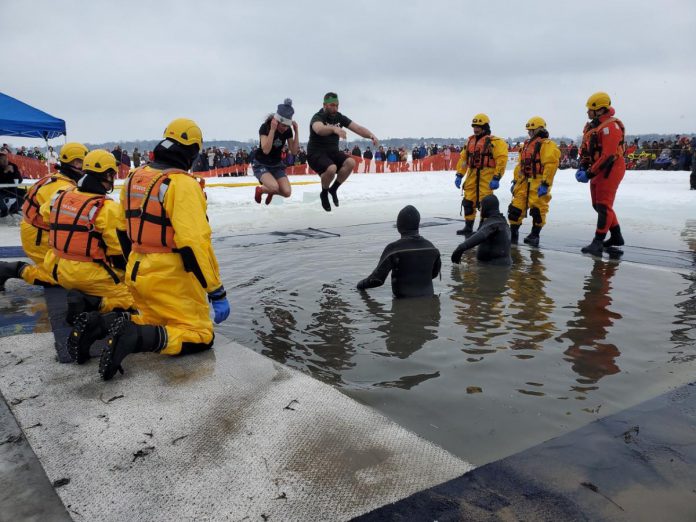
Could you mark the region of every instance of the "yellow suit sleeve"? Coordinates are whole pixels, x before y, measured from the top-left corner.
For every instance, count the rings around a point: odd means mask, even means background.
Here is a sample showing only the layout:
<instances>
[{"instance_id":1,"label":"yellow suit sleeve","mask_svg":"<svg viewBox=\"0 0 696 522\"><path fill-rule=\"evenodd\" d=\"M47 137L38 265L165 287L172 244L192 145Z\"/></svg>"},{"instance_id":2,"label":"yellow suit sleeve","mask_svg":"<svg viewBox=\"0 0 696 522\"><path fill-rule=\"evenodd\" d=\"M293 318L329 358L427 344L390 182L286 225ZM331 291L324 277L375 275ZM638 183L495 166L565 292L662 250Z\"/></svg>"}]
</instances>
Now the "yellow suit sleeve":
<instances>
[{"instance_id":1,"label":"yellow suit sleeve","mask_svg":"<svg viewBox=\"0 0 696 522\"><path fill-rule=\"evenodd\" d=\"M519 154L517 163L514 169L513 176L513 181L517 182L521 180L522 176L520 175L521 171L521 160L522 156L523 155Z\"/></svg>"},{"instance_id":2,"label":"yellow suit sleeve","mask_svg":"<svg viewBox=\"0 0 696 522\"><path fill-rule=\"evenodd\" d=\"M467 164L467 160L468 154L466 144L460 153L460 156L456 167L456 171L458 174L465 175L468 169Z\"/></svg>"},{"instance_id":3,"label":"yellow suit sleeve","mask_svg":"<svg viewBox=\"0 0 696 522\"><path fill-rule=\"evenodd\" d=\"M495 175L502 179L504 175L506 166L508 161L508 148L505 141L496 137L491 138L492 152L496 164L495 169Z\"/></svg>"},{"instance_id":4,"label":"yellow suit sleeve","mask_svg":"<svg viewBox=\"0 0 696 522\"><path fill-rule=\"evenodd\" d=\"M164 198L164 206L174 229L174 241L178 249L190 248L205 280L205 290L209 293L219 289L222 285L220 278L218 263L213 248L211 238L212 232L206 216L207 204L204 193L197 180L185 174L173 174L169 177L171 181Z\"/></svg>"},{"instance_id":5,"label":"yellow suit sleeve","mask_svg":"<svg viewBox=\"0 0 696 522\"><path fill-rule=\"evenodd\" d=\"M550 186L552 185L557 170L559 166L560 158L560 150L554 142L550 140L545 140L540 150L540 159L543 168L542 181L546 183Z\"/></svg>"},{"instance_id":6,"label":"yellow suit sleeve","mask_svg":"<svg viewBox=\"0 0 696 522\"><path fill-rule=\"evenodd\" d=\"M121 256L123 253L116 231L118 230L125 231L125 215L120 204L112 200L106 200L95 221L95 228L101 231L103 241L106 245L106 256Z\"/></svg>"}]
</instances>

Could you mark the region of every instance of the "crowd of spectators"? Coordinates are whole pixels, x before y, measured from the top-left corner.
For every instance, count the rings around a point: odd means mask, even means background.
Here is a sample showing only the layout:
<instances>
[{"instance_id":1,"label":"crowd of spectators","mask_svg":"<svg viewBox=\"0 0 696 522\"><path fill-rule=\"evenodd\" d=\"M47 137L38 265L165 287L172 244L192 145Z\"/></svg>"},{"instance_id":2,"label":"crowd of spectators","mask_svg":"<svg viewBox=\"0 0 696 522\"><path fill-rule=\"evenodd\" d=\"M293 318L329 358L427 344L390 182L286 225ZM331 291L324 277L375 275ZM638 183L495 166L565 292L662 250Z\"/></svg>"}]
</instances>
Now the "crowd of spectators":
<instances>
[{"instance_id":1,"label":"crowd of spectators","mask_svg":"<svg viewBox=\"0 0 696 522\"><path fill-rule=\"evenodd\" d=\"M628 169L637 170L691 170L696 164L696 137L691 138L684 136L677 135L674 140L666 139L640 142L637 138L630 145L626 147L625 154Z\"/></svg>"},{"instance_id":2,"label":"crowd of spectators","mask_svg":"<svg viewBox=\"0 0 696 522\"><path fill-rule=\"evenodd\" d=\"M356 158L355 172L370 172L374 161L376 173L430 170L454 170L462 147L454 144L444 145L422 143L413 145L410 150L406 147L380 146L374 150L368 145L363 151L358 143L351 149L345 147L344 152ZM625 157L628 169L637 170L691 170L696 163L696 138L677 135L674 139L646 140L635 139L625 147ZM245 176L258 147L253 146L232 151L222 147L209 147L202 151L194 163L193 172L203 172L223 169L222 176ZM141 153L136 146L131 153L117 144L111 152L125 169L136 168L153 160L153 152L146 150ZM12 154L54 164L58 162L58 155L51 145L44 151L39 147L19 147L13 152L6 143L1 147ZM296 174L308 173L306 148L301 147L297 155L292 154L285 146L281 155L282 162ZM579 168L579 147L575 141L568 142L561 140L559 146L561 152L560 169ZM518 152L523 144L507 140L510 152Z\"/></svg>"}]
</instances>

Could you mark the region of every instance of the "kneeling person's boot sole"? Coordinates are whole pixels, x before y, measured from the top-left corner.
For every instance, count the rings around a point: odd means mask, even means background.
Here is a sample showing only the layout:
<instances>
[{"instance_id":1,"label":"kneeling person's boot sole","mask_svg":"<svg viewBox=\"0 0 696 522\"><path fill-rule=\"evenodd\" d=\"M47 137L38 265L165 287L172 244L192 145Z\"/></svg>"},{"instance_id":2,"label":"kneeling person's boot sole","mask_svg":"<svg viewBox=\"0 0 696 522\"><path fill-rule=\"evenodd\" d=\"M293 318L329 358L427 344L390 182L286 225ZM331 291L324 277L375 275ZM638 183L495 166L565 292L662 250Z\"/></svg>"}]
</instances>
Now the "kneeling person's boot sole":
<instances>
[{"instance_id":1,"label":"kneeling person's boot sole","mask_svg":"<svg viewBox=\"0 0 696 522\"><path fill-rule=\"evenodd\" d=\"M90 356L89 351L92 344L96 341L105 338L108 333L107 325L100 313L94 312L84 312L78 315L74 322L73 327L67 339L67 347L72 360L79 364L83 364L89 360Z\"/></svg>"},{"instance_id":2,"label":"kneeling person's boot sole","mask_svg":"<svg viewBox=\"0 0 696 522\"><path fill-rule=\"evenodd\" d=\"M166 332L162 326L138 325L128 320L124 317L119 317L114 321L109 329L109 339L100 359L99 372L103 380L110 380L119 370L123 375L122 362L129 354L140 352L158 352L166 345Z\"/></svg>"}]
</instances>

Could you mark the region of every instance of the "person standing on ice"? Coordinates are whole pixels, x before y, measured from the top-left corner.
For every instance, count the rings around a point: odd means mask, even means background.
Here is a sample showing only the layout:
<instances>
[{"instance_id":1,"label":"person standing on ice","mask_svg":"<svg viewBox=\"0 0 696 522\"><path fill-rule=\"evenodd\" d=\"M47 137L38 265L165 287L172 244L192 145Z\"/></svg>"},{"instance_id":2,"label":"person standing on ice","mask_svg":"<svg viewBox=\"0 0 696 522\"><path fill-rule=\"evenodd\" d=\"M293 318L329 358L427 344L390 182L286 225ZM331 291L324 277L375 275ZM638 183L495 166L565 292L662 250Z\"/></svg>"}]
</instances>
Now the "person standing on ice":
<instances>
[{"instance_id":1,"label":"person standing on ice","mask_svg":"<svg viewBox=\"0 0 696 522\"><path fill-rule=\"evenodd\" d=\"M153 162L134 171L127 180L121 192L121 200L127 222L126 228L132 247L126 270L126 280L139 314L116 319L110 326L107 346L100 357L99 372L103 380L109 380L120 370L123 359L133 352L155 352L167 355L175 355L211 349L214 339L213 324L209 316L209 300L214 310L214 321L219 324L229 316L230 310L211 239L211 229L206 215L207 205L202 181L188 173L202 146L202 133L195 121L181 118L173 121L165 128L163 139L155 148Z\"/></svg>"},{"instance_id":2,"label":"person standing on ice","mask_svg":"<svg viewBox=\"0 0 696 522\"><path fill-rule=\"evenodd\" d=\"M281 152L287 142L290 153L297 155L299 151L299 142L298 125L292 118L294 114L291 98L286 98L282 104L278 105L276 113L268 116L259 129L260 146L256 151L252 163L252 170L261 185L255 188L255 201L260 204L263 193L267 194L264 204L268 205L275 194L288 198L291 194L291 186L285 171L286 165L281 158Z\"/></svg>"},{"instance_id":3,"label":"person standing on ice","mask_svg":"<svg viewBox=\"0 0 696 522\"><path fill-rule=\"evenodd\" d=\"M346 139L346 132L343 128L347 128L364 138L370 139L375 147L380 142L371 131L338 112L339 102L337 93L330 92L325 94L322 108L311 119L307 153L309 166L320 175L322 189L320 195L322 207L327 212L331 211L331 206L329 202L329 193L332 198L334 206L339 207L337 191L350 175L355 167L355 160L339 150L339 139Z\"/></svg>"},{"instance_id":4,"label":"person standing on ice","mask_svg":"<svg viewBox=\"0 0 696 522\"><path fill-rule=\"evenodd\" d=\"M473 227L476 216L476 210L480 205L481 200L499 187L499 183L504 174L508 158L508 147L504 140L495 136L491 135L490 120L486 114L480 113L473 117L472 121L473 135L469 137L467 144L462 150L456 169L455 186L460 189L464 178L462 207L464 213L465 227L457 232L458 235L463 235L467 238L473 234Z\"/></svg>"},{"instance_id":5,"label":"person standing on ice","mask_svg":"<svg viewBox=\"0 0 696 522\"><path fill-rule=\"evenodd\" d=\"M623 151L624 147L625 128L622 122L614 116L615 112L608 94L604 92L597 92L589 97L586 104L589 121L585 126L580 154L580 168L576 173L577 181L583 183L590 182L590 192L592 205L597 213L597 223L595 236L591 243L581 249L582 252L596 256L601 256L604 249L624 245L624 240L613 206L617 190L624 176L626 168ZM611 235L609 239L604 241L608 231Z\"/></svg>"},{"instance_id":6,"label":"person standing on ice","mask_svg":"<svg viewBox=\"0 0 696 522\"><path fill-rule=\"evenodd\" d=\"M392 289L394 296L400 298L430 296L434 294L432 280L440 274L441 264L440 252L432 243L419 235L420 214L414 206L408 205L399 212L397 219L397 229L402 238L387 245L380 258L378 265L371 275L357 283L357 290L364 290L382 286L390 272Z\"/></svg>"},{"instance_id":7,"label":"person standing on ice","mask_svg":"<svg viewBox=\"0 0 696 522\"><path fill-rule=\"evenodd\" d=\"M519 228L528 210L532 218L532 229L530 234L524 238L524 243L535 247L539 247L539 235L542 228L545 224L551 198L551 188L560 160L560 151L558 147L549 137L545 120L535 115L525 124L529 137L524 143L519 154L519 160L514 172L514 177L511 188L513 198L508 208L508 216L511 232L511 243L518 243Z\"/></svg>"},{"instance_id":8,"label":"person standing on ice","mask_svg":"<svg viewBox=\"0 0 696 522\"><path fill-rule=\"evenodd\" d=\"M512 262L511 253L510 228L505 218L499 209L499 200L494 194L490 194L481 200L481 224L476 232L469 237L454 250L451 257L451 261L456 264L460 264L463 252L477 246L477 261L493 265L510 266Z\"/></svg>"}]
</instances>

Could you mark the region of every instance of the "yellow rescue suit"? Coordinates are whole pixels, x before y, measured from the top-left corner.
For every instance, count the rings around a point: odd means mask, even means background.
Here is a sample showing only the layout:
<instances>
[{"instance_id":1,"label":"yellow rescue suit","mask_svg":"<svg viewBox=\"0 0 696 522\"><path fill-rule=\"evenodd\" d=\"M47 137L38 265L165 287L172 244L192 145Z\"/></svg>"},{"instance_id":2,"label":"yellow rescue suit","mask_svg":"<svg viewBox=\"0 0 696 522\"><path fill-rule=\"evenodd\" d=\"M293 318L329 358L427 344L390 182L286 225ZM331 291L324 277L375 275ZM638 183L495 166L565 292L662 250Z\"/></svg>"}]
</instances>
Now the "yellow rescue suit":
<instances>
[{"instance_id":1,"label":"yellow rescue suit","mask_svg":"<svg viewBox=\"0 0 696 522\"><path fill-rule=\"evenodd\" d=\"M545 224L551 198L551 189L560 159L560 151L557 145L549 138L536 137L525 141L519 155L519 159L514 171L513 199L508 208L508 218L510 225L520 225L528 211L532 217L534 226L543 227ZM546 184L549 192L542 196L538 195L539 185Z\"/></svg>"},{"instance_id":2,"label":"yellow rescue suit","mask_svg":"<svg viewBox=\"0 0 696 522\"><path fill-rule=\"evenodd\" d=\"M508 158L508 150L507 145L503 139L490 135L483 135L479 136L471 135L466 146L462 149L457 166L457 173L465 177L463 185L463 200L464 220L469 221L474 221L476 217L476 209L478 209L483 198L493 193L490 184L493 177L503 178Z\"/></svg>"},{"instance_id":3,"label":"yellow rescue suit","mask_svg":"<svg viewBox=\"0 0 696 522\"><path fill-rule=\"evenodd\" d=\"M40 211L41 205L51 201L55 193L76 187L76 182L63 174L57 173L39 180L29 190L23 206L23 219L20 225L20 236L23 249L28 258L32 260L35 265L27 265L20 274L22 279L29 284L48 284L53 285L57 284L49 272L44 269L44 260L46 255L50 250L48 239L48 224L41 215Z\"/></svg>"},{"instance_id":4,"label":"yellow rescue suit","mask_svg":"<svg viewBox=\"0 0 696 522\"><path fill-rule=\"evenodd\" d=\"M126 281L134 298L138 314L130 317L135 324L164 326L167 334L166 345L159 353L174 355L181 353L183 349L199 350L212 346L214 335L212 322L209 316L208 294L222 287L218 264L211 242L212 232L207 219L207 203L202 184L186 172L176 169L161 171L147 166L133 171L121 191L121 201L126 213L128 234L133 244L126 270Z\"/></svg>"},{"instance_id":5,"label":"yellow rescue suit","mask_svg":"<svg viewBox=\"0 0 696 522\"><path fill-rule=\"evenodd\" d=\"M49 223L51 248L46 255L43 266L58 284L67 289L74 289L86 294L102 298L98 311L105 313L117 309L127 310L133 308L133 298L123 280L124 272L110 264L109 258L124 256L117 235L117 230L125 231L125 222L123 210L118 202L108 199L101 195L72 189L55 194L52 201L45 203L40 210L43 219ZM73 233L66 249L66 238L69 232L64 226L69 219L77 228ZM86 200L100 201L93 211L89 205L80 210ZM91 232L82 231L81 227L89 228ZM93 241L87 238L91 234Z\"/></svg>"}]
</instances>

